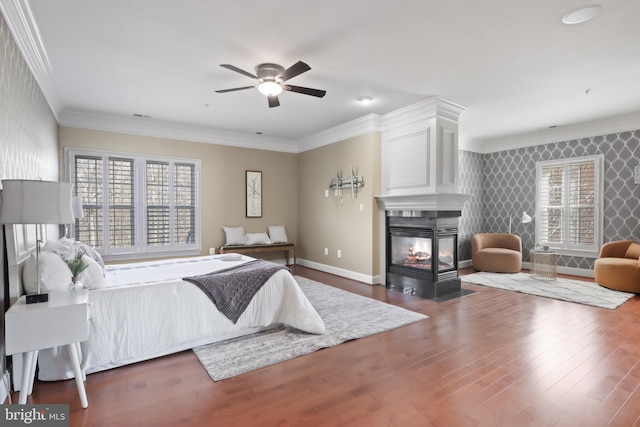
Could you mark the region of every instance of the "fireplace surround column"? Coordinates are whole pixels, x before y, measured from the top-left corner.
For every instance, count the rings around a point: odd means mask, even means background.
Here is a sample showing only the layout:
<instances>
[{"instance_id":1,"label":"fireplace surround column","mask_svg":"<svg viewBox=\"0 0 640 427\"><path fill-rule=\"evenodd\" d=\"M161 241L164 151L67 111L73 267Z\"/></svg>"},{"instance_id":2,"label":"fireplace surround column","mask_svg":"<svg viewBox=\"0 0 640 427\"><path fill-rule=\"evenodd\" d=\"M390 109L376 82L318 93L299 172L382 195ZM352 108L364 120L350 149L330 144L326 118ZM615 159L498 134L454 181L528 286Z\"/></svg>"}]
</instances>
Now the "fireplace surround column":
<instances>
[{"instance_id":1,"label":"fireplace surround column","mask_svg":"<svg viewBox=\"0 0 640 427\"><path fill-rule=\"evenodd\" d=\"M382 194L376 197L379 205L380 231L380 244L381 283L391 286L390 280L399 283L397 265L391 268L392 261L388 246L391 242L388 227L399 218L414 216L429 218L436 236L444 222L449 227L455 220L455 244L454 257L455 273L444 274L432 272L428 282L443 285L427 291L410 280L405 280L402 287L414 289L412 293L428 298L438 299L443 292L460 292L460 281L457 274L457 226L464 204L470 195L460 193L458 185L458 119L465 107L435 96L424 101L385 115L382 122L382 145L381 162ZM409 270L408 275L415 273Z\"/></svg>"}]
</instances>

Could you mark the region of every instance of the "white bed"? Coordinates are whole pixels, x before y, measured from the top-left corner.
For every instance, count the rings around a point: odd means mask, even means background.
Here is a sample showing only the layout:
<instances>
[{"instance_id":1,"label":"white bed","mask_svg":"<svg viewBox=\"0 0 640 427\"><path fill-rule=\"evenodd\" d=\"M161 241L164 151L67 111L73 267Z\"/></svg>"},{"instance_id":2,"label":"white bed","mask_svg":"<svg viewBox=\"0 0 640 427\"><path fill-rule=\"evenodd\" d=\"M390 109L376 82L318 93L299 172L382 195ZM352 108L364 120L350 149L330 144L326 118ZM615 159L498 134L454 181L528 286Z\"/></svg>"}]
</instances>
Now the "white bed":
<instances>
[{"instance_id":1,"label":"white bed","mask_svg":"<svg viewBox=\"0 0 640 427\"><path fill-rule=\"evenodd\" d=\"M81 344L82 366L86 373L92 373L173 353L206 344L266 329L279 324L286 324L306 332L320 334L325 332L323 321L301 290L289 270L281 270L275 273L258 292L235 324L217 310L214 304L197 286L182 280L183 277L199 275L245 263L254 259L244 255L237 261L223 260L224 255L209 256L106 266L105 288L90 291L90 328L89 339ZM38 379L45 380L58 380L74 377L66 347L40 351ZM10 296L13 303L17 292L23 292L20 283L20 264L24 262L24 256L16 256L21 250L8 250L8 256L16 258L15 262L10 261ZM15 238L7 233L8 241Z\"/></svg>"}]
</instances>

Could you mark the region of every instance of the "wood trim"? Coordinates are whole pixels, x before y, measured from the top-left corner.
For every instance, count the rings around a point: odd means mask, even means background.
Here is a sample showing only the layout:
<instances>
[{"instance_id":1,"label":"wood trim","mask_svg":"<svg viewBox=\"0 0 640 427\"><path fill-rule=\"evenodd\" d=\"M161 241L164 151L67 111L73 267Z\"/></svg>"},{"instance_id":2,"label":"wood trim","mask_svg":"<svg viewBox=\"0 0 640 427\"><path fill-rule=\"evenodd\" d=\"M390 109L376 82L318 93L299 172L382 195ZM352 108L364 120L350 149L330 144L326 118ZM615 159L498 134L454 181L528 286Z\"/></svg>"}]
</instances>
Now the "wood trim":
<instances>
[{"instance_id":1,"label":"wood trim","mask_svg":"<svg viewBox=\"0 0 640 427\"><path fill-rule=\"evenodd\" d=\"M265 253L276 252L287 252L287 265L289 261L289 258L293 258L293 265L297 264L296 245L291 243L289 244L254 245L248 246L221 246L215 250L215 254L237 253L242 254Z\"/></svg>"}]
</instances>

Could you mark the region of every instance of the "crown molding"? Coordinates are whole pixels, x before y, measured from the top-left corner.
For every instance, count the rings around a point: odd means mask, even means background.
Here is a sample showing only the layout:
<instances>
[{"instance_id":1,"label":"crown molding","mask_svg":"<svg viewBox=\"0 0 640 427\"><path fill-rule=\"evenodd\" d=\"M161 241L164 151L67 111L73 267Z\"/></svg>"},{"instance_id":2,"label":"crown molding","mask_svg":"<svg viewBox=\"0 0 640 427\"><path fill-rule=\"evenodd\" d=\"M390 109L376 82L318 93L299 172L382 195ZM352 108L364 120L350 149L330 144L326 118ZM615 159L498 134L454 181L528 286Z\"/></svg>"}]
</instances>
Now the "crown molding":
<instances>
[{"instance_id":1,"label":"crown molding","mask_svg":"<svg viewBox=\"0 0 640 427\"><path fill-rule=\"evenodd\" d=\"M436 116L457 122L460 115L466 108L438 96L433 96L419 102L383 115L370 114L323 131L302 139L299 143L299 153L368 133L385 131Z\"/></svg>"},{"instance_id":2,"label":"crown molding","mask_svg":"<svg viewBox=\"0 0 640 427\"><path fill-rule=\"evenodd\" d=\"M546 129L538 131L492 139L482 141L482 151L477 151L483 153L491 153L557 142L574 140L582 138L611 134L640 129L640 111L623 115L612 116L550 129Z\"/></svg>"},{"instance_id":3,"label":"crown molding","mask_svg":"<svg viewBox=\"0 0 640 427\"><path fill-rule=\"evenodd\" d=\"M24 59L45 97L56 119L61 108L61 103L51 77L52 72L52 68L44 46L40 32L32 13L31 9L27 0L0 0L0 9L17 45L21 52Z\"/></svg>"},{"instance_id":4,"label":"crown molding","mask_svg":"<svg viewBox=\"0 0 640 427\"><path fill-rule=\"evenodd\" d=\"M473 138L465 138L463 131L460 131L458 141L458 148L461 150L473 152L483 154L485 151L485 144L482 140L478 140Z\"/></svg>"},{"instance_id":5,"label":"crown molding","mask_svg":"<svg viewBox=\"0 0 640 427\"><path fill-rule=\"evenodd\" d=\"M299 148L298 152L302 152L306 151L365 134L377 132L381 132L381 123L382 119L380 115L372 113L331 128L325 130L301 139L298 143Z\"/></svg>"},{"instance_id":6,"label":"crown molding","mask_svg":"<svg viewBox=\"0 0 640 427\"><path fill-rule=\"evenodd\" d=\"M405 126L418 121L423 121L432 117L440 117L457 123L460 115L466 108L438 96L433 96L424 100L396 110L386 114L383 117L383 131L388 131L392 129Z\"/></svg>"},{"instance_id":7,"label":"crown molding","mask_svg":"<svg viewBox=\"0 0 640 427\"><path fill-rule=\"evenodd\" d=\"M61 126L65 126L88 129L170 139L239 147L264 150L294 153L298 152L296 141L284 139L204 127L163 121L147 118L139 118L105 113L70 110L65 110L60 113L59 122Z\"/></svg>"}]
</instances>

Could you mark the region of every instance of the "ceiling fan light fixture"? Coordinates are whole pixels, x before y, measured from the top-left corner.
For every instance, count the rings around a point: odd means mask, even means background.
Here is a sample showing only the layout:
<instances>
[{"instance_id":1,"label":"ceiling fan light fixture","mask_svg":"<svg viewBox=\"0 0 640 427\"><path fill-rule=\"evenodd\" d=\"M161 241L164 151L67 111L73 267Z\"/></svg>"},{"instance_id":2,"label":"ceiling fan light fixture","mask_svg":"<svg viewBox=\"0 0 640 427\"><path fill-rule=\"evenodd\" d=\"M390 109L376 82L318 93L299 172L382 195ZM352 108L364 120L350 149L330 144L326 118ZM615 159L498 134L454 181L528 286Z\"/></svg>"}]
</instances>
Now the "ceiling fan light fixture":
<instances>
[{"instance_id":1,"label":"ceiling fan light fixture","mask_svg":"<svg viewBox=\"0 0 640 427\"><path fill-rule=\"evenodd\" d=\"M281 93L283 89L281 85L274 81L266 81L258 84L258 90L266 96L276 96Z\"/></svg>"}]
</instances>

